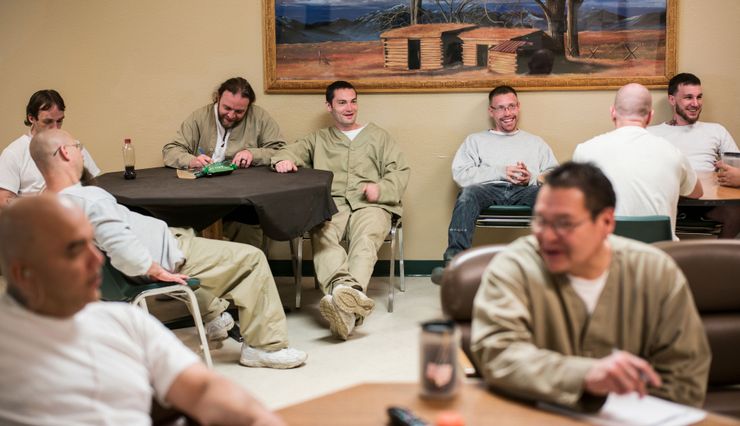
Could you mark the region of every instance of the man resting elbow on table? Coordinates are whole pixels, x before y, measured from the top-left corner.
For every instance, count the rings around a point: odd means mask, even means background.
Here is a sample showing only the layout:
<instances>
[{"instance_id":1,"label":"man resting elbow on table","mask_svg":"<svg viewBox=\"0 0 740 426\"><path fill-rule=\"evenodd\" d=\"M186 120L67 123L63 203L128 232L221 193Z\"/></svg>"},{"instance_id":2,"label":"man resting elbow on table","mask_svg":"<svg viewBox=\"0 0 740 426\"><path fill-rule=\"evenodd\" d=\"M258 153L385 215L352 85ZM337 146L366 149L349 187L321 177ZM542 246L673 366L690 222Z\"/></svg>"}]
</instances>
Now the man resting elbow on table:
<instances>
[{"instance_id":1,"label":"man resting elbow on table","mask_svg":"<svg viewBox=\"0 0 740 426\"><path fill-rule=\"evenodd\" d=\"M546 177L535 204L531 236L517 240L495 257L486 270L474 302L471 347L486 382L498 390L517 397L548 402L583 410L597 410L610 392L649 394L688 405L701 406L704 400L711 357L707 339L685 277L670 257L649 245L613 235L616 198L609 179L594 165L569 162L556 169Z\"/></svg>"},{"instance_id":2,"label":"man resting elbow on table","mask_svg":"<svg viewBox=\"0 0 740 426\"><path fill-rule=\"evenodd\" d=\"M82 156L78 146L67 132L59 130L50 130L34 136L31 143L31 154L46 181L48 190L70 199L82 208L94 228L96 245L111 259L111 264L127 276L153 281L163 281L184 284L189 275L200 279L200 288L196 291L199 307L203 315L209 339L225 339L229 329L234 326L234 320L227 311L230 298L238 308L241 335L244 339L240 360L241 364L252 367L291 368L301 365L307 359L304 352L288 347L286 319L278 293L265 256L259 249L243 244L195 237L193 229L169 228L163 221L136 213L117 203L114 197L100 187L82 187L79 182L82 166Z\"/></svg>"}]
</instances>

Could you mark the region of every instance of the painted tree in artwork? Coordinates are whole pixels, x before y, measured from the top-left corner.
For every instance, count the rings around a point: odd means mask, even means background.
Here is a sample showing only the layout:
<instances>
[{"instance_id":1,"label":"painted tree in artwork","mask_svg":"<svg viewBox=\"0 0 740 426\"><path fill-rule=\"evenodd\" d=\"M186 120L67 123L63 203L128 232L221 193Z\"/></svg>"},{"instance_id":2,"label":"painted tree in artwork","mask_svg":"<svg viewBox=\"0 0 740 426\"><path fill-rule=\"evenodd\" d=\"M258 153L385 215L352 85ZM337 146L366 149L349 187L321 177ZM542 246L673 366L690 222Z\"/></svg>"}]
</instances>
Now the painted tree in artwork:
<instances>
[{"instance_id":1,"label":"painted tree in artwork","mask_svg":"<svg viewBox=\"0 0 740 426\"><path fill-rule=\"evenodd\" d=\"M420 23L420 18L422 11L422 0L410 0L409 7L410 21L410 25L414 25Z\"/></svg>"},{"instance_id":2,"label":"painted tree in artwork","mask_svg":"<svg viewBox=\"0 0 740 426\"><path fill-rule=\"evenodd\" d=\"M538 4L543 11L548 25L548 33L558 47L562 50L564 49L564 35L566 31L565 15L566 7L566 0L534 0L536 4Z\"/></svg>"},{"instance_id":3,"label":"painted tree in artwork","mask_svg":"<svg viewBox=\"0 0 740 426\"><path fill-rule=\"evenodd\" d=\"M578 37L578 11L584 0L567 0L567 49L572 57L580 57L580 49Z\"/></svg>"},{"instance_id":4,"label":"painted tree in artwork","mask_svg":"<svg viewBox=\"0 0 740 426\"><path fill-rule=\"evenodd\" d=\"M464 22L465 11L475 5L476 0L432 0L435 4L445 22Z\"/></svg>"}]
</instances>

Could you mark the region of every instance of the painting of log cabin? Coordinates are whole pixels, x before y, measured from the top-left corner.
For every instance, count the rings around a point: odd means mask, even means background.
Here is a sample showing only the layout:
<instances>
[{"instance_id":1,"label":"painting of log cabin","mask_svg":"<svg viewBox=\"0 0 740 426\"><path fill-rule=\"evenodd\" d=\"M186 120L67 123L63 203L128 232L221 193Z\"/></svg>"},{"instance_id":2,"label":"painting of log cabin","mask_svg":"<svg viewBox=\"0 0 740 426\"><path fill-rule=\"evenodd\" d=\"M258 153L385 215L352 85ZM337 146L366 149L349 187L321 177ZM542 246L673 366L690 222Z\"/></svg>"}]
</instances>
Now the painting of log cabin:
<instances>
[{"instance_id":1,"label":"painting of log cabin","mask_svg":"<svg viewBox=\"0 0 740 426\"><path fill-rule=\"evenodd\" d=\"M267 92L320 92L329 82L339 79L349 80L367 91L423 91L486 90L498 84L510 84L525 90L614 88L631 81L654 87L664 87L675 72L675 44L676 0L300 0L262 0L265 11L265 78Z\"/></svg>"}]
</instances>

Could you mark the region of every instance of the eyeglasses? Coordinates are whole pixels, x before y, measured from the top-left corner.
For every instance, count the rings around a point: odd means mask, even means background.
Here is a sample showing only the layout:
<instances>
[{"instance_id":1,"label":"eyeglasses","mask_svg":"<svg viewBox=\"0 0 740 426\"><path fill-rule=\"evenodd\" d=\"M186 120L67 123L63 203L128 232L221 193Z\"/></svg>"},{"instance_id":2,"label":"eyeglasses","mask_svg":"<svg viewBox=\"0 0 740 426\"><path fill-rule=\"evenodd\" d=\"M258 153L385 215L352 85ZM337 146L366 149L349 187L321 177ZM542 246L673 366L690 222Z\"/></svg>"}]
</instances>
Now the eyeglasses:
<instances>
[{"instance_id":1,"label":"eyeglasses","mask_svg":"<svg viewBox=\"0 0 740 426\"><path fill-rule=\"evenodd\" d=\"M540 216L533 216L531 223L531 228L534 233L542 233L546 227L551 228L554 233L560 237L568 235L581 225L587 222L589 218L584 219L580 221L574 222L568 219L556 219L552 221L549 221Z\"/></svg>"},{"instance_id":2,"label":"eyeglasses","mask_svg":"<svg viewBox=\"0 0 740 426\"><path fill-rule=\"evenodd\" d=\"M508 105L501 105L494 107L495 106L490 106L491 110L492 110L496 112L501 113L512 111L516 111L520 105L516 104L510 104Z\"/></svg>"},{"instance_id":3,"label":"eyeglasses","mask_svg":"<svg viewBox=\"0 0 740 426\"><path fill-rule=\"evenodd\" d=\"M75 147L81 151L83 147L82 143L78 141L74 142L76 143L70 144L62 145L57 148L52 154L52 156L56 156L56 154L60 151L62 147Z\"/></svg>"}]
</instances>

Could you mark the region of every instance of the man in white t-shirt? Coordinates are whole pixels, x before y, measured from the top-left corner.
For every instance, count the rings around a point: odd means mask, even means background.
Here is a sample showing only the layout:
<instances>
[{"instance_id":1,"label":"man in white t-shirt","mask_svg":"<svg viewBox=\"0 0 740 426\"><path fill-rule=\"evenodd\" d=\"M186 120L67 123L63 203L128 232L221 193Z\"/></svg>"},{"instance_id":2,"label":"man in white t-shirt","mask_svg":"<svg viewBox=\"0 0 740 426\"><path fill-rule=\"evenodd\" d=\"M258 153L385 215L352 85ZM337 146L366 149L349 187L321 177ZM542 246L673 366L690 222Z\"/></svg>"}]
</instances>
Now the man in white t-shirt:
<instances>
[{"instance_id":1,"label":"man in white t-shirt","mask_svg":"<svg viewBox=\"0 0 740 426\"><path fill-rule=\"evenodd\" d=\"M662 138L651 134L645 128L651 120L653 115L651 95L645 87L639 84L631 83L620 88L611 109L611 117L616 129L610 132L596 137L577 146L573 156L573 161L582 162L591 162L599 166L611 182L617 195L616 215L630 216L663 215L670 217L675 240L675 231L676 211L679 195L698 199L703 193L701 184L687 159L678 149Z\"/></svg>"},{"instance_id":2,"label":"man in white t-shirt","mask_svg":"<svg viewBox=\"0 0 740 426\"><path fill-rule=\"evenodd\" d=\"M0 263L8 281L8 292L0 297L0 340L6 342L0 356L0 423L30 425L91 424L150 425L152 398L182 411L203 424L249 424L284 425L282 421L264 407L243 389L210 370L170 332L145 312L131 305L111 302L98 302L102 257L93 242L93 229L82 211L70 202L51 194L44 194L38 197L24 198L7 207L0 216Z\"/></svg>"},{"instance_id":3,"label":"man in white t-shirt","mask_svg":"<svg viewBox=\"0 0 740 426\"><path fill-rule=\"evenodd\" d=\"M65 102L59 93L52 89L38 91L31 96L26 108L26 116L24 124L29 127L29 132L21 136L5 148L0 156L0 210L16 196L31 195L41 192L45 186L44 180L30 156L29 147L31 139L36 133L46 129L61 129L65 115ZM83 149L85 171L83 177L83 182L88 177L95 177L101 172L88 152Z\"/></svg>"},{"instance_id":4,"label":"man in white t-shirt","mask_svg":"<svg viewBox=\"0 0 740 426\"><path fill-rule=\"evenodd\" d=\"M679 73L669 81L668 92L668 100L673 110L673 116L671 121L647 128L651 133L663 137L680 149L688 158L696 172L706 172L719 171L718 182L725 186L740 186L740 180L732 178L740 176L740 169L724 163L720 160L723 153L740 151L736 143L728 131L720 124L699 121L703 106L703 93L700 79L691 73ZM681 211L694 216L703 216L723 223L723 229L719 236L721 238L734 238L740 231L740 209L736 206L720 206L712 209L700 208L682 208Z\"/></svg>"}]
</instances>

